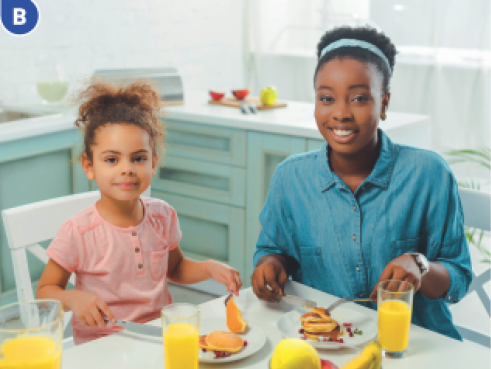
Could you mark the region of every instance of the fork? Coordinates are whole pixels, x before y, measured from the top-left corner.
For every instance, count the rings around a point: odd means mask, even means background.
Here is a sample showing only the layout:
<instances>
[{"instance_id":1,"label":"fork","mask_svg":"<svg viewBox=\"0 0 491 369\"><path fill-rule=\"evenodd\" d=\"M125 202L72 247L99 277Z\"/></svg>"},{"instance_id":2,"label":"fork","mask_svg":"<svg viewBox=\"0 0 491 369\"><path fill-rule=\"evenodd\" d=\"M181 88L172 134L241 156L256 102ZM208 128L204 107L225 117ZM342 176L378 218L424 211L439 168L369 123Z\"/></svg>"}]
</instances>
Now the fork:
<instances>
[{"instance_id":1,"label":"fork","mask_svg":"<svg viewBox=\"0 0 491 369\"><path fill-rule=\"evenodd\" d=\"M325 309L327 314L330 314L332 310L341 305L348 302L362 302L373 301L369 298L361 298L349 297L345 297L347 298L342 298L338 300Z\"/></svg>"}]
</instances>

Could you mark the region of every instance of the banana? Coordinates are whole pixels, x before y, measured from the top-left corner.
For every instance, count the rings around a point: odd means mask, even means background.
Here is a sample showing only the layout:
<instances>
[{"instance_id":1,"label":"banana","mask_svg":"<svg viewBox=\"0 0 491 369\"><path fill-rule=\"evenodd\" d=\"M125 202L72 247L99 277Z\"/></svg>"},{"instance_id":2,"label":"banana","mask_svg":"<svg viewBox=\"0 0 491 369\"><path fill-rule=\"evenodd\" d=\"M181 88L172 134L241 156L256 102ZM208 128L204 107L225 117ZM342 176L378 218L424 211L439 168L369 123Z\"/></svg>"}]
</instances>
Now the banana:
<instances>
[{"instance_id":1,"label":"banana","mask_svg":"<svg viewBox=\"0 0 491 369\"><path fill-rule=\"evenodd\" d=\"M380 345L377 341L373 341L363 349L359 356L356 357L340 368L343 369L381 369L382 353L382 349Z\"/></svg>"}]
</instances>

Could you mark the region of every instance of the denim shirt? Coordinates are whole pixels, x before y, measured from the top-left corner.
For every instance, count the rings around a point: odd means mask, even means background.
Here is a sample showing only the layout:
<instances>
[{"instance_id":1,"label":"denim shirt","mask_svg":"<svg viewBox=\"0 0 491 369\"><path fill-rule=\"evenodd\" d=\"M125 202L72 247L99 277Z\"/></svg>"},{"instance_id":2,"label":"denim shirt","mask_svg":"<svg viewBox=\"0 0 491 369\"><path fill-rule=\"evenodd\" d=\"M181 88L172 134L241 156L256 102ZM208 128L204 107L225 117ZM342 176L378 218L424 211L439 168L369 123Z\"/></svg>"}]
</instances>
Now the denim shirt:
<instances>
[{"instance_id":1,"label":"denim shirt","mask_svg":"<svg viewBox=\"0 0 491 369\"><path fill-rule=\"evenodd\" d=\"M450 287L446 295L438 299L429 299L420 292L414 294L412 323L457 339L462 339L454 325L447 303L455 303L465 296L472 278L470 255L465 235L463 213L455 177L444 160L434 152L393 143L380 128L378 134L381 141L380 153L373 170L354 192L329 168L327 143L319 150L292 156L279 164L273 176L265 204L259 216L262 227L253 260L255 266L260 258L268 254L283 254L295 259L299 266L293 271L292 279L319 290L341 297L353 296L369 297L383 270L390 261L408 252L424 253L429 261L439 262L446 267L450 276ZM374 301L361 304L376 309Z\"/></svg>"}]
</instances>

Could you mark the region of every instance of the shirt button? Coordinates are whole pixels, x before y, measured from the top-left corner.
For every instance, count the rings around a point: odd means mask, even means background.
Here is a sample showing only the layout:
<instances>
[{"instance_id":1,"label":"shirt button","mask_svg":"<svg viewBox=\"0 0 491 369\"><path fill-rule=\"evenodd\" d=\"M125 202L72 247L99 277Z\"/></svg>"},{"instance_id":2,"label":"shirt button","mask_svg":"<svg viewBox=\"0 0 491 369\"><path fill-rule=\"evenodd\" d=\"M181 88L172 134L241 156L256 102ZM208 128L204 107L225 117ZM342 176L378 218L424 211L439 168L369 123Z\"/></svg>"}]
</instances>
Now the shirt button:
<instances>
[{"instance_id":1,"label":"shirt button","mask_svg":"<svg viewBox=\"0 0 491 369\"><path fill-rule=\"evenodd\" d=\"M353 240L356 240L356 235L353 235Z\"/></svg>"},{"instance_id":2,"label":"shirt button","mask_svg":"<svg viewBox=\"0 0 491 369\"><path fill-rule=\"evenodd\" d=\"M132 236L136 236L137 234L134 230L132 233Z\"/></svg>"},{"instance_id":3,"label":"shirt button","mask_svg":"<svg viewBox=\"0 0 491 369\"><path fill-rule=\"evenodd\" d=\"M359 271L360 271L360 267L358 266L356 266L356 270Z\"/></svg>"},{"instance_id":4,"label":"shirt button","mask_svg":"<svg viewBox=\"0 0 491 369\"><path fill-rule=\"evenodd\" d=\"M138 248L135 248L135 252L138 253L140 252L140 248L136 247Z\"/></svg>"},{"instance_id":5,"label":"shirt button","mask_svg":"<svg viewBox=\"0 0 491 369\"><path fill-rule=\"evenodd\" d=\"M355 207L357 206L353 206L353 209L355 212L357 208Z\"/></svg>"},{"instance_id":6,"label":"shirt button","mask_svg":"<svg viewBox=\"0 0 491 369\"><path fill-rule=\"evenodd\" d=\"M141 269L143 268L143 264L138 264L138 268Z\"/></svg>"},{"instance_id":7,"label":"shirt button","mask_svg":"<svg viewBox=\"0 0 491 369\"><path fill-rule=\"evenodd\" d=\"M362 298L365 296L363 295L365 294L361 293L358 295Z\"/></svg>"},{"instance_id":8,"label":"shirt button","mask_svg":"<svg viewBox=\"0 0 491 369\"><path fill-rule=\"evenodd\" d=\"M449 294L448 299L451 300L452 296L450 295Z\"/></svg>"}]
</instances>

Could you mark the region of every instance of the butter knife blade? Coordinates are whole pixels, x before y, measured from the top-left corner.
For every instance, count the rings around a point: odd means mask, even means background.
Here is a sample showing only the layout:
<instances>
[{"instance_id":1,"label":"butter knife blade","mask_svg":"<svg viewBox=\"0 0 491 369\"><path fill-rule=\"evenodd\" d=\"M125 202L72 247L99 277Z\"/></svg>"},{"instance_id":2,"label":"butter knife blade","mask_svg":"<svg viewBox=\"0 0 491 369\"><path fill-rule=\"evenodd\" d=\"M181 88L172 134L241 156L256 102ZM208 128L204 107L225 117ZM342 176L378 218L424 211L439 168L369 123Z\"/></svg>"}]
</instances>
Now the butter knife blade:
<instances>
[{"instance_id":1,"label":"butter knife blade","mask_svg":"<svg viewBox=\"0 0 491 369\"><path fill-rule=\"evenodd\" d=\"M134 333L151 336L163 338L162 328L158 326L154 326L146 324L137 323L129 321L118 320L115 325L120 326L124 328L128 331Z\"/></svg>"},{"instance_id":2,"label":"butter knife blade","mask_svg":"<svg viewBox=\"0 0 491 369\"><path fill-rule=\"evenodd\" d=\"M296 296L292 295L285 295L281 297L281 300L289 304L299 307L310 309L317 307L317 303L313 301Z\"/></svg>"}]
</instances>

